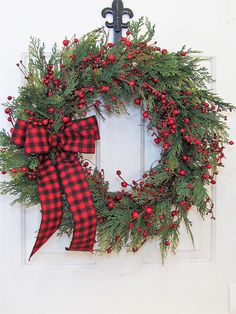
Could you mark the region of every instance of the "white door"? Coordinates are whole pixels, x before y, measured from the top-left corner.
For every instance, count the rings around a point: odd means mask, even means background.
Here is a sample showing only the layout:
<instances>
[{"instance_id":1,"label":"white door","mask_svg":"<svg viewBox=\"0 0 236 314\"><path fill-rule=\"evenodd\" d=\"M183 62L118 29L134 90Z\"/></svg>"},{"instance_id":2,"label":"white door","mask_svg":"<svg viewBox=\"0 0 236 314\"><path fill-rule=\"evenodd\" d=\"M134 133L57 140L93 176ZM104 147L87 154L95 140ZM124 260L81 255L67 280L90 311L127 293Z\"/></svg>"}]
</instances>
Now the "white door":
<instances>
[{"instance_id":1,"label":"white door","mask_svg":"<svg viewBox=\"0 0 236 314\"><path fill-rule=\"evenodd\" d=\"M164 267L160 263L159 245L154 242L148 244L135 255L124 253L100 257L83 253L63 251L70 241L66 238L53 237L28 263L27 259L35 239L35 234L40 222L39 208L24 209L19 206L9 207L10 196L1 197L0 242L1 253L0 264L0 314L115 314L236 314L236 230L235 225L236 217L235 206L236 152L234 147L229 147L227 153L226 167L221 170L216 190L212 191L216 206L216 222L206 219L203 223L197 215L193 215L196 246L195 251L183 227L181 244L176 256L169 256ZM136 18L144 15L157 25L156 37L159 45L169 50L177 50L184 44L195 49L204 51L204 55L213 58L206 64L217 81L214 87L219 94L228 101L236 103L235 89L236 49L236 0L203 0L193 1L181 0L157 1L153 0L139 1L125 0L124 5L133 10ZM21 58L25 58L30 35L40 37L50 48L55 40L60 44L66 34L69 38L75 33L79 36L103 24L104 21L100 13L103 8L111 5L111 1L86 1L72 0L65 3L53 0L33 2L28 0L10 1L2 0L0 7L0 31L1 35L0 64L0 101L4 101L8 95L17 95L17 88L21 83L21 77L14 64ZM106 176L115 190L117 182L114 173L120 167L128 178L138 178L142 172L159 153L144 135L139 111L133 110L131 116L117 119L112 118L100 124L102 140L98 146L96 160L98 166L105 169ZM235 114L231 114L229 120L232 137L236 139ZM8 127L4 115L1 109L1 127Z\"/></svg>"}]
</instances>

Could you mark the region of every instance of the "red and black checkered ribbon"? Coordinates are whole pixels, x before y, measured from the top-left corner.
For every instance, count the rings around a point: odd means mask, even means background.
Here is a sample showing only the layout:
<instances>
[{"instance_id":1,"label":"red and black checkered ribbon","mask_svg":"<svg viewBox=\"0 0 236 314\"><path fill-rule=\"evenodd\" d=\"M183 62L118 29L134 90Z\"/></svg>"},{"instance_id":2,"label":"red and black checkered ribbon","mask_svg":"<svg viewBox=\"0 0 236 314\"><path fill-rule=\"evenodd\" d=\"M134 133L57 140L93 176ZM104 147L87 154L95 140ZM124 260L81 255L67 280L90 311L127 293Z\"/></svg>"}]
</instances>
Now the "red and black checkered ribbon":
<instances>
[{"instance_id":1,"label":"red and black checkered ribbon","mask_svg":"<svg viewBox=\"0 0 236 314\"><path fill-rule=\"evenodd\" d=\"M95 141L100 138L97 121L95 116L91 116L80 120L67 123L57 134L52 133L49 129L43 126L33 126L25 121L18 119L14 128L11 138L11 142L24 148L26 154L37 154L39 158L39 163L37 177L38 188L42 211L42 218L38 235L32 251L30 257L53 235L60 225L63 213L62 206L61 192L63 189L73 215L74 223L73 237L70 246L67 250L76 251L92 251L95 240L97 218L91 195L85 175L78 157L78 152L83 153L95 153ZM56 161L54 164L50 157L50 153L53 149L56 153Z\"/></svg>"}]
</instances>

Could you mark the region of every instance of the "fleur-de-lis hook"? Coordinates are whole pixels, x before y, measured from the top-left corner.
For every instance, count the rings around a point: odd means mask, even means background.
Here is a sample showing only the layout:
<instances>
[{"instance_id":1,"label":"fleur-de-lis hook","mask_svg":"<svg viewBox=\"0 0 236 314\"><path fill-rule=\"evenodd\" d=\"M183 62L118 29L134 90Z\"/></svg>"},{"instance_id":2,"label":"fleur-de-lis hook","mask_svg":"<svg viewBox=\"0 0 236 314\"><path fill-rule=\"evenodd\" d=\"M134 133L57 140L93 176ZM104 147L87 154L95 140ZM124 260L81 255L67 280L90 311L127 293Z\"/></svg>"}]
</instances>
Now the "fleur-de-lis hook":
<instances>
[{"instance_id":1,"label":"fleur-de-lis hook","mask_svg":"<svg viewBox=\"0 0 236 314\"><path fill-rule=\"evenodd\" d=\"M122 0L113 0L112 7L110 8L104 8L102 11L102 16L105 18L107 14L111 14L113 17L113 22L111 23L107 21L106 21L105 25L109 28L113 28L114 30L114 41L115 43L119 41L121 37L122 33L122 28L126 28L129 26L129 22L124 23L122 19L123 15L126 14L131 18L133 17L133 11L127 8L124 8Z\"/></svg>"}]
</instances>

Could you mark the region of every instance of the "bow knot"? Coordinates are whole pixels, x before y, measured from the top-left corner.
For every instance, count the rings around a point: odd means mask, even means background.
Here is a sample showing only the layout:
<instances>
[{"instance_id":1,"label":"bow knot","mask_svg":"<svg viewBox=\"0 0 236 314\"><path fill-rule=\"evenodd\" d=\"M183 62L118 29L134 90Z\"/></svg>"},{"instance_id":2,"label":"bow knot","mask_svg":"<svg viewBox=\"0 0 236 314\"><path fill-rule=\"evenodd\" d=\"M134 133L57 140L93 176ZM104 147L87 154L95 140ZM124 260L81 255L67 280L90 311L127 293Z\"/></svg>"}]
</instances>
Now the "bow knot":
<instances>
[{"instance_id":1,"label":"bow knot","mask_svg":"<svg viewBox=\"0 0 236 314\"><path fill-rule=\"evenodd\" d=\"M54 133L51 133L50 136L50 143L52 148L54 148L58 146L60 142L60 136Z\"/></svg>"}]
</instances>

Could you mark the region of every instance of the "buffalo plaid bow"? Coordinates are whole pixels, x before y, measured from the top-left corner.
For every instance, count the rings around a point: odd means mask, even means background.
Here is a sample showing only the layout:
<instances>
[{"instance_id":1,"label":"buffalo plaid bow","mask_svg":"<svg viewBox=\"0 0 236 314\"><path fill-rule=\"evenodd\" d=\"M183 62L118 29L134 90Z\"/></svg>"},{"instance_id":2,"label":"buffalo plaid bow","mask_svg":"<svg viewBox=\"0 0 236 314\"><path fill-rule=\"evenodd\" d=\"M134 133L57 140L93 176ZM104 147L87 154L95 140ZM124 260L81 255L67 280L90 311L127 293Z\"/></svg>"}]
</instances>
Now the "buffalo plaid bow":
<instances>
[{"instance_id":1,"label":"buffalo plaid bow","mask_svg":"<svg viewBox=\"0 0 236 314\"><path fill-rule=\"evenodd\" d=\"M77 121L70 122L61 128L58 134L51 133L46 127L40 126L34 127L25 121L18 119L11 137L11 142L24 148L26 154L38 154L39 158L39 162L37 179L39 195L42 209L42 218L38 235L32 251L30 257L53 235L60 225L63 213L62 209L61 188L63 189L73 215L74 223L73 237L70 246L67 250L78 251L91 251L95 242L96 226L96 213L93 204L90 191L81 165L78 159L77 153L95 153L95 141L100 138L96 117L93 116ZM51 161L49 153L53 148L56 152L56 160L55 164Z\"/></svg>"}]
</instances>

